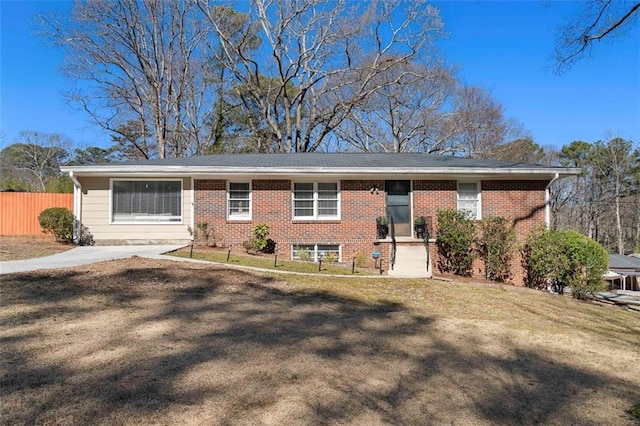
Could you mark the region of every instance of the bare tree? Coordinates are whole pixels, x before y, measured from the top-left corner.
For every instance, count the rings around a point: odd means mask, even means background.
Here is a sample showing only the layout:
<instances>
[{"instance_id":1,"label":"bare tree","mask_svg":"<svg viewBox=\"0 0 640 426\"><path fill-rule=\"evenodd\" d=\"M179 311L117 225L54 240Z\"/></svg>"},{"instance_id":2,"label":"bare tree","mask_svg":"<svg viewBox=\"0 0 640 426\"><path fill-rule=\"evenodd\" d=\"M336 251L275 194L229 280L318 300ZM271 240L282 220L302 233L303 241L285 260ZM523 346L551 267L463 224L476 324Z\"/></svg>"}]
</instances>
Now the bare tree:
<instances>
[{"instance_id":1,"label":"bare tree","mask_svg":"<svg viewBox=\"0 0 640 426\"><path fill-rule=\"evenodd\" d=\"M352 108L350 113L335 131L337 136L346 141L357 149L366 152L410 152L414 151L429 152L442 151L444 142L435 137L438 133L436 129L442 119L442 112L447 101L454 90L456 83L451 71L440 66L428 67L423 64L408 63L396 67L378 76L371 84L381 86L374 94Z\"/></svg>"},{"instance_id":2,"label":"bare tree","mask_svg":"<svg viewBox=\"0 0 640 426\"><path fill-rule=\"evenodd\" d=\"M251 0L248 14L239 13L226 6L211 6L207 0L201 0L198 4L217 33L221 47L217 60L227 68L235 81L247 89L239 107L257 111L254 130L268 130L280 152L303 152L316 150L351 113L353 109L391 83L378 77L412 61L419 62L433 53L433 43L442 33L443 25L436 9L419 1L389 1L353 2L346 0ZM261 42L260 49L254 49L257 36Z\"/></svg>"},{"instance_id":3,"label":"bare tree","mask_svg":"<svg viewBox=\"0 0 640 426\"><path fill-rule=\"evenodd\" d=\"M569 68L577 61L585 56L590 55L594 42L600 41L622 35L626 29L635 24L640 11L640 2L636 1L616 0L590 0L583 2L584 6L580 14L567 24L560 28L557 36L555 52L555 71L560 73Z\"/></svg>"},{"instance_id":4,"label":"bare tree","mask_svg":"<svg viewBox=\"0 0 640 426\"><path fill-rule=\"evenodd\" d=\"M518 130L516 122L505 119L502 105L483 88L474 86L461 86L454 97L452 112L446 115L446 120L440 128L440 140L450 140L449 150L459 152L468 157L482 158L485 152L504 142L505 138L514 129ZM517 131L512 136L520 137Z\"/></svg>"},{"instance_id":5,"label":"bare tree","mask_svg":"<svg viewBox=\"0 0 640 426\"><path fill-rule=\"evenodd\" d=\"M51 179L60 175L59 167L67 157L71 142L68 138L62 135L45 133L34 131L22 131L18 142L8 146L0 152L0 167L3 181L12 180L24 189L28 189L42 192L46 190L47 184Z\"/></svg>"},{"instance_id":6,"label":"bare tree","mask_svg":"<svg viewBox=\"0 0 640 426\"><path fill-rule=\"evenodd\" d=\"M127 138L121 131L134 122L138 127L136 134L152 136L144 145L153 147L144 156L181 156L198 153L206 149L211 139L211 133L204 124L213 104L205 62L210 27L197 17L198 11L191 1L133 0L91 0L76 3L70 21L47 17L42 20L46 37L67 50L66 73L79 83L75 92L69 94L70 99L86 111L103 128Z\"/></svg>"},{"instance_id":7,"label":"bare tree","mask_svg":"<svg viewBox=\"0 0 640 426\"><path fill-rule=\"evenodd\" d=\"M537 144L530 138L521 138L492 147L483 153L481 158L502 161L533 164L542 164L545 158L545 151L541 146Z\"/></svg>"}]
</instances>

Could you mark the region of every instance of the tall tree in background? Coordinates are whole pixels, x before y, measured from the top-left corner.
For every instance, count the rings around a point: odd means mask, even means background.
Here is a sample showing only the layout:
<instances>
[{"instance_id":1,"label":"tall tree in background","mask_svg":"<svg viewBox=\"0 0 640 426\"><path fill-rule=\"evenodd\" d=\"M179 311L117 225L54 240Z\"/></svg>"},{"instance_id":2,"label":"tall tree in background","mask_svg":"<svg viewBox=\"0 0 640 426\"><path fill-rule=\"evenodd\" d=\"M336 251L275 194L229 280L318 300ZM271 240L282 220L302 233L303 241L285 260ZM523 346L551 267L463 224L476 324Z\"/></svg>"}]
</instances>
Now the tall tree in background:
<instances>
[{"instance_id":1,"label":"tall tree in background","mask_svg":"<svg viewBox=\"0 0 640 426\"><path fill-rule=\"evenodd\" d=\"M625 254L625 232L623 228L623 220L628 227L634 216L623 218L622 203L629 203L638 207L636 200L640 186L638 178L638 169L640 169L640 149L633 150L632 142L619 138L615 138L607 142L599 141L592 147L591 162L595 179L603 188L601 201L605 203L607 212L612 213L615 220L614 233L608 237L613 241L619 254Z\"/></svg>"},{"instance_id":2,"label":"tall tree in background","mask_svg":"<svg viewBox=\"0 0 640 426\"><path fill-rule=\"evenodd\" d=\"M240 107L257 109L260 120L255 125L273 135L278 152L306 152L316 150L350 114L353 109L394 82L378 78L411 62L420 62L434 53L434 41L441 36L443 27L438 10L419 1L386 1L356 2L337 0L250 0L247 14L235 12L229 7L217 5L213 6L207 1L200 0L199 5L218 35L221 48L216 59L227 68L235 81L247 89ZM260 49L254 49L256 35L261 39Z\"/></svg>"},{"instance_id":3,"label":"tall tree in background","mask_svg":"<svg viewBox=\"0 0 640 426\"><path fill-rule=\"evenodd\" d=\"M206 57L210 26L197 16L197 9L191 1L134 0L90 0L75 3L71 20L44 18L43 25L47 37L67 50L66 74L80 82L78 91L69 95L71 100L90 114L100 126L123 137L126 142L131 134L130 124L137 125L135 133L145 138L144 145L150 147L141 156L183 156L206 151L211 141L211 131L205 125L205 119L212 110L212 94L208 87Z\"/></svg>"},{"instance_id":4,"label":"tall tree in background","mask_svg":"<svg viewBox=\"0 0 640 426\"><path fill-rule=\"evenodd\" d=\"M72 142L65 136L58 134L43 133L35 131L21 131L19 141L0 150L0 173L2 185L11 189L16 189L45 192L48 183L54 178L60 176L60 167L68 157L68 151Z\"/></svg>"},{"instance_id":5,"label":"tall tree in background","mask_svg":"<svg viewBox=\"0 0 640 426\"><path fill-rule=\"evenodd\" d=\"M488 91L480 87L472 86L461 86L454 97L452 112L448 115L446 124L442 127L443 139L449 139L454 150L459 152L468 157L477 158L482 158L484 152L503 142L510 126L505 118L503 108L491 95Z\"/></svg>"},{"instance_id":6,"label":"tall tree in background","mask_svg":"<svg viewBox=\"0 0 640 426\"><path fill-rule=\"evenodd\" d=\"M373 79L371 84L382 86L376 92L352 108L345 120L335 130L337 136L359 150L366 152L444 152L446 141L439 138L440 134L437 130L443 118L444 108L455 89L456 83L451 71L440 66L428 67L423 64L409 63L392 68Z\"/></svg>"},{"instance_id":7,"label":"tall tree in background","mask_svg":"<svg viewBox=\"0 0 640 426\"><path fill-rule=\"evenodd\" d=\"M575 141L561 149L560 157L563 165L583 168L583 174L571 180L567 180L564 190L571 193L566 202L556 206L559 227L577 229L600 243L610 251L622 254L634 250L640 243L640 216L638 212L640 208L640 149L631 142L620 138L613 138L607 142L601 141L591 144L581 141Z\"/></svg>"},{"instance_id":8,"label":"tall tree in background","mask_svg":"<svg viewBox=\"0 0 640 426\"><path fill-rule=\"evenodd\" d=\"M488 148L482 155L481 158L502 161L532 164L544 164L546 155L545 149L533 141L533 139L528 137L521 138Z\"/></svg>"},{"instance_id":9,"label":"tall tree in background","mask_svg":"<svg viewBox=\"0 0 640 426\"><path fill-rule=\"evenodd\" d=\"M590 55L594 43L624 35L631 27L635 25L640 14L640 1L612 0L589 0L582 2L583 8L580 14L559 29L555 49L555 71L560 73L571 67L578 60Z\"/></svg>"}]
</instances>

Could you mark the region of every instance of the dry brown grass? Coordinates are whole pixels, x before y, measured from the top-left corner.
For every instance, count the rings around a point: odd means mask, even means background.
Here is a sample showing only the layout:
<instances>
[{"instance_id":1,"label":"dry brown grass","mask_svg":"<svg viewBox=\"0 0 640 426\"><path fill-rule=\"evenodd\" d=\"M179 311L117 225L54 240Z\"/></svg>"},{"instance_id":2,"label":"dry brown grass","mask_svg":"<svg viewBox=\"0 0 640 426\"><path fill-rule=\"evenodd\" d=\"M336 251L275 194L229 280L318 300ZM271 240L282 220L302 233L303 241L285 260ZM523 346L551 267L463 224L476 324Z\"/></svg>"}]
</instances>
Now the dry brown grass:
<instances>
[{"instance_id":1,"label":"dry brown grass","mask_svg":"<svg viewBox=\"0 0 640 426\"><path fill-rule=\"evenodd\" d=\"M71 249L76 246L69 244L65 244L56 242L52 235L42 235L40 236L0 236L0 261L6 261L28 259L52 255L58 253Z\"/></svg>"},{"instance_id":2,"label":"dry brown grass","mask_svg":"<svg viewBox=\"0 0 640 426\"><path fill-rule=\"evenodd\" d=\"M633 424L626 410L640 399L640 314L618 308L592 305L521 289L417 280L364 279L262 276L213 266L134 258L69 269L2 276L0 321L2 390L1 419L4 424L555 424Z\"/></svg>"}]
</instances>

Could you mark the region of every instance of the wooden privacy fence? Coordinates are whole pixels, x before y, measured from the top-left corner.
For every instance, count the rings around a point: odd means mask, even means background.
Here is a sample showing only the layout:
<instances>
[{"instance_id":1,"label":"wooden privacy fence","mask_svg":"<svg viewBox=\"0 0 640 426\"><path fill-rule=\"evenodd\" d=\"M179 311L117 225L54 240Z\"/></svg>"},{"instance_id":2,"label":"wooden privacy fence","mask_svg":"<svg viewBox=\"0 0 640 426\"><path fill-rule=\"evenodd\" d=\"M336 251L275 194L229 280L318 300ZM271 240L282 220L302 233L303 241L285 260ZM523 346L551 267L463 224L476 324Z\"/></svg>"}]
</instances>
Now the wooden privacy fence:
<instances>
[{"instance_id":1,"label":"wooden privacy fence","mask_svg":"<svg viewBox=\"0 0 640 426\"><path fill-rule=\"evenodd\" d=\"M41 234L41 228L38 221L38 216L40 212L48 208L55 207L65 207L73 212L73 194L47 193L34 193L2 192L0 195L0 235L36 235Z\"/></svg>"}]
</instances>

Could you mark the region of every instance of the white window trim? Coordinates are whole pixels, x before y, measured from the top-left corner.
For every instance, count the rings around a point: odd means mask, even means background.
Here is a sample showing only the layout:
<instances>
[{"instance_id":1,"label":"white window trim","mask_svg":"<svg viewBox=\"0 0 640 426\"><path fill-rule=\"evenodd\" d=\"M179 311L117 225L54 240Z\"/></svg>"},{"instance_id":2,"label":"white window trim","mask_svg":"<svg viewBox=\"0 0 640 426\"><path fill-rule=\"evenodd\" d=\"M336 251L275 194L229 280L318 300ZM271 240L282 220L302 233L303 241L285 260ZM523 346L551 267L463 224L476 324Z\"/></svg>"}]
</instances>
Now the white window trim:
<instances>
[{"instance_id":1,"label":"white window trim","mask_svg":"<svg viewBox=\"0 0 640 426\"><path fill-rule=\"evenodd\" d=\"M291 260L297 260L300 258L294 258L294 252L296 246L313 246L313 262L318 262L318 246L327 246L334 245L338 247L338 257L337 262L342 262L342 245L338 244L318 243L313 244L291 244Z\"/></svg>"},{"instance_id":2,"label":"white window trim","mask_svg":"<svg viewBox=\"0 0 640 426\"><path fill-rule=\"evenodd\" d=\"M330 180L324 181L291 181L291 215L294 221L323 221L328 220L332 221L337 220L341 220L341 188L340 181ZM333 216L326 216L318 217L318 211L319 202L318 197L318 183L335 183L337 191L337 215ZM313 216L295 216L295 183L313 183Z\"/></svg>"},{"instance_id":3,"label":"white window trim","mask_svg":"<svg viewBox=\"0 0 640 426\"><path fill-rule=\"evenodd\" d=\"M459 204L460 200L459 195L460 194L459 189L460 184L463 183L467 184L471 183L475 183L477 188L477 213L475 218L473 217L470 219L475 220L482 220L482 194L481 181L457 181L457 189L456 194L457 204L456 209L460 212Z\"/></svg>"},{"instance_id":4,"label":"white window trim","mask_svg":"<svg viewBox=\"0 0 640 426\"><path fill-rule=\"evenodd\" d=\"M226 185L226 219L232 221L236 220L241 221L250 221L252 218L252 209L253 205L252 194L252 181L240 180L227 180ZM249 183L249 210L247 215L243 215L230 216L230 185L233 183Z\"/></svg>"},{"instance_id":5,"label":"white window trim","mask_svg":"<svg viewBox=\"0 0 640 426\"><path fill-rule=\"evenodd\" d=\"M184 182L182 178L109 178L109 224L112 225L181 225L184 223ZM114 221L113 212L113 183L120 181L160 181L164 182L169 181L176 181L180 182L180 220L178 221Z\"/></svg>"}]
</instances>

